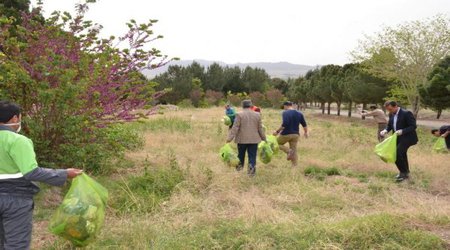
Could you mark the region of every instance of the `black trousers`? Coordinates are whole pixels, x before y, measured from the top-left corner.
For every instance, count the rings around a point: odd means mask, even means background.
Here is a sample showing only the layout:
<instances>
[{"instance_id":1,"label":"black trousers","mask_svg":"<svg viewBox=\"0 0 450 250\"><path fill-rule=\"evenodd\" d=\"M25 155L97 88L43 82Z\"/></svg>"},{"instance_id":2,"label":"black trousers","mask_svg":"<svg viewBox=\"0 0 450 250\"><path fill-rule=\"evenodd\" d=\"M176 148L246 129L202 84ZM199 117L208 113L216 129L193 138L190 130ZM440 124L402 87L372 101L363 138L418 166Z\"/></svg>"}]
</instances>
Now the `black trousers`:
<instances>
[{"instance_id":1,"label":"black trousers","mask_svg":"<svg viewBox=\"0 0 450 250\"><path fill-rule=\"evenodd\" d=\"M0 250L25 250L30 249L32 229L32 219L34 204L32 198L16 197L9 195L0 194Z\"/></svg>"},{"instance_id":2,"label":"black trousers","mask_svg":"<svg viewBox=\"0 0 450 250\"><path fill-rule=\"evenodd\" d=\"M410 170L409 171L409 166L407 153L408 149L413 145L409 142L401 140L397 140L397 158L396 162L395 162L398 169L402 174L409 174Z\"/></svg>"},{"instance_id":3,"label":"black trousers","mask_svg":"<svg viewBox=\"0 0 450 250\"><path fill-rule=\"evenodd\" d=\"M256 165L257 152L258 148L258 144L238 144L238 157L242 166L244 166L246 153L248 153L249 163L250 167L255 167Z\"/></svg>"}]
</instances>

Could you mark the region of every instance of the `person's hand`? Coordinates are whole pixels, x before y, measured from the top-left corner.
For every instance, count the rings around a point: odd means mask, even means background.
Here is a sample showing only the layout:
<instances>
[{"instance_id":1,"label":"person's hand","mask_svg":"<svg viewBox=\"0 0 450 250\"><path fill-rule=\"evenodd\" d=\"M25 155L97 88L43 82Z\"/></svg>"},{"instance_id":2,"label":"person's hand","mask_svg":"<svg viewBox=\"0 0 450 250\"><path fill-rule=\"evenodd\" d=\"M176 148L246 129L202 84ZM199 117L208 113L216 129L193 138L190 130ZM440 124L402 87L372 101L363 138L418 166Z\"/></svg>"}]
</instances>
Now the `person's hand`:
<instances>
[{"instance_id":1,"label":"person's hand","mask_svg":"<svg viewBox=\"0 0 450 250\"><path fill-rule=\"evenodd\" d=\"M278 136L279 132L277 131L276 130L273 134L273 136Z\"/></svg>"},{"instance_id":2,"label":"person's hand","mask_svg":"<svg viewBox=\"0 0 450 250\"><path fill-rule=\"evenodd\" d=\"M307 138L309 137L309 133L307 131L305 134L304 132L304 137Z\"/></svg>"},{"instance_id":3,"label":"person's hand","mask_svg":"<svg viewBox=\"0 0 450 250\"><path fill-rule=\"evenodd\" d=\"M380 132L380 136L384 137L388 132L387 130L384 130Z\"/></svg>"},{"instance_id":4,"label":"person's hand","mask_svg":"<svg viewBox=\"0 0 450 250\"><path fill-rule=\"evenodd\" d=\"M401 136L403 132L402 130L397 130L395 133L399 136Z\"/></svg>"},{"instance_id":5,"label":"person's hand","mask_svg":"<svg viewBox=\"0 0 450 250\"><path fill-rule=\"evenodd\" d=\"M67 172L67 178L72 179L83 173L83 170L71 168L70 168L66 170Z\"/></svg>"}]
</instances>

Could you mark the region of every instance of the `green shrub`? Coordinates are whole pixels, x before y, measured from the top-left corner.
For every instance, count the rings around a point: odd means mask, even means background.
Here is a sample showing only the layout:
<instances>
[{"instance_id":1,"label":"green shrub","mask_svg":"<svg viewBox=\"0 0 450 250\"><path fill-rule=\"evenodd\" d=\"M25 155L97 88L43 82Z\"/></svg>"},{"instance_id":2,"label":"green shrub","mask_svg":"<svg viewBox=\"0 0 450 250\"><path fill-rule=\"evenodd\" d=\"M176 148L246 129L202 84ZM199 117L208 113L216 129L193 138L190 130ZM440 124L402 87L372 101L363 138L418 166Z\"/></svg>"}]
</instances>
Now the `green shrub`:
<instances>
[{"instance_id":1,"label":"green shrub","mask_svg":"<svg viewBox=\"0 0 450 250\"><path fill-rule=\"evenodd\" d=\"M65 166L70 167L76 167L84 169L89 172L100 173L104 174L108 173L115 168L130 164L124 158L126 150L133 150L143 147L143 139L139 133L128 128L127 124L115 124L108 127L91 131L89 136L75 135L79 133L70 133L66 134L67 142L61 144L58 150L53 153L53 158L51 162L47 161L46 157L39 158L42 165L57 168ZM46 141L37 141L36 143L40 144L44 151L49 150L42 146Z\"/></svg>"}]
</instances>

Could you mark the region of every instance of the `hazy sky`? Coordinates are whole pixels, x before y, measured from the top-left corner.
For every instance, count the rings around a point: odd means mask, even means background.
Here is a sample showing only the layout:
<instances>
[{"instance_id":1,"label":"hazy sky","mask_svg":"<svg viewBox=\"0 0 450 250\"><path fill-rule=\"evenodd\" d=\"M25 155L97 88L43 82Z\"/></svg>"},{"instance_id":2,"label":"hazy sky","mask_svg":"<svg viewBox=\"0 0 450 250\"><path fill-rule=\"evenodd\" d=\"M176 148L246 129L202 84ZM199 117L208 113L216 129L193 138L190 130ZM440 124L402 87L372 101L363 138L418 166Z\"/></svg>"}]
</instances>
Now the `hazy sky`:
<instances>
[{"instance_id":1,"label":"hazy sky","mask_svg":"<svg viewBox=\"0 0 450 250\"><path fill-rule=\"evenodd\" d=\"M277 0L229 0L225 1L207 0L101 0L92 5L88 17L104 26L104 35L121 35L126 29L125 22L132 18L142 22L151 19L158 19L159 23L155 27L155 33L164 35L165 39L153 44L165 54L183 59L197 59L220 60L228 63L245 62L273 62L286 61L294 63L313 65L322 64L343 64L350 61L348 52L357 46L358 39L362 39L364 34L372 34L380 30L383 25L391 26L407 21L422 19L441 13L450 16L450 0ZM44 0L44 9L48 15L55 10L73 10L78 0Z\"/></svg>"}]
</instances>

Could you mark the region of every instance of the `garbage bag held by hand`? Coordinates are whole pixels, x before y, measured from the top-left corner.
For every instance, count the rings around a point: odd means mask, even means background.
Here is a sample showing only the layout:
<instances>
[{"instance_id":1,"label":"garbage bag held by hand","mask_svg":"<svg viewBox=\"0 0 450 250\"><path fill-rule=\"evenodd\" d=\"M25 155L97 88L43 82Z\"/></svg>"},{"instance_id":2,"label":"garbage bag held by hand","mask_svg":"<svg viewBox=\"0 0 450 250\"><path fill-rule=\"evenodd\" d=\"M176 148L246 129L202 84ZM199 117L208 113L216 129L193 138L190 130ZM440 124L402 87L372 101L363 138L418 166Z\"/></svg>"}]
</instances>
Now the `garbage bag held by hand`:
<instances>
[{"instance_id":1,"label":"garbage bag held by hand","mask_svg":"<svg viewBox=\"0 0 450 250\"><path fill-rule=\"evenodd\" d=\"M261 161L265 164L267 164L271 162L273 154L274 154L271 147L269 142L264 142L263 140L258 146L259 154Z\"/></svg>"},{"instance_id":2,"label":"garbage bag held by hand","mask_svg":"<svg viewBox=\"0 0 450 250\"><path fill-rule=\"evenodd\" d=\"M220 156L223 162L224 162L231 167L237 167L240 163L240 161L237 155L234 151L230 145L231 144L225 144L220 150Z\"/></svg>"},{"instance_id":3,"label":"garbage bag held by hand","mask_svg":"<svg viewBox=\"0 0 450 250\"><path fill-rule=\"evenodd\" d=\"M231 118L227 116L224 116L222 120L226 126L231 126L232 124Z\"/></svg>"},{"instance_id":4,"label":"garbage bag held by hand","mask_svg":"<svg viewBox=\"0 0 450 250\"><path fill-rule=\"evenodd\" d=\"M272 135L267 135L269 136L265 136L267 137L267 141L270 145L273 152L275 154L279 152L279 146L278 141L276 136Z\"/></svg>"},{"instance_id":5,"label":"garbage bag held by hand","mask_svg":"<svg viewBox=\"0 0 450 250\"><path fill-rule=\"evenodd\" d=\"M375 148L375 152L384 162L389 163L395 163L397 158L397 139L398 135L397 134L393 134L393 135L387 138L382 142L376 145Z\"/></svg>"},{"instance_id":6,"label":"garbage bag held by hand","mask_svg":"<svg viewBox=\"0 0 450 250\"><path fill-rule=\"evenodd\" d=\"M50 231L54 234L62 237L72 242L74 246L81 247L85 246L94 240L104 222L106 204L108 197L108 191L102 186L84 173L74 179L68 192L64 198L62 203L52 217L49 226Z\"/></svg>"},{"instance_id":7,"label":"garbage bag held by hand","mask_svg":"<svg viewBox=\"0 0 450 250\"><path fill-rule=\"evenodd\" d=\"M437 153L448 153L449 151L446 144L445 138L441 137L439 137L435 143L433 147L433 151Z\"/></svg>"}]
</instances>

